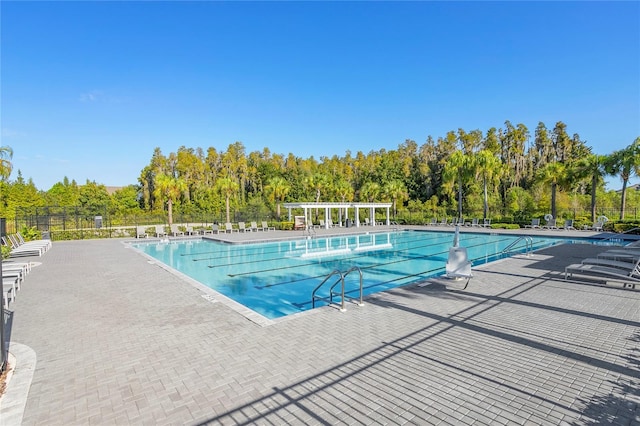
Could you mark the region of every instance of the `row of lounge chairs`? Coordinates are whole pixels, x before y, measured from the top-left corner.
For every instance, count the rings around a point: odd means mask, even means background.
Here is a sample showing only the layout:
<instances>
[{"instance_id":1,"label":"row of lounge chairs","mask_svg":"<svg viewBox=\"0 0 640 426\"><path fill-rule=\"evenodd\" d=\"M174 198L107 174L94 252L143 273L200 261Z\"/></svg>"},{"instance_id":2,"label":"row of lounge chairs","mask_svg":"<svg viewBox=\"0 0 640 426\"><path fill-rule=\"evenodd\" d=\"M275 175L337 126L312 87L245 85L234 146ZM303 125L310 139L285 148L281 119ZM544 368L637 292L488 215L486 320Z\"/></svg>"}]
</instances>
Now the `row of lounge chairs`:
<instances>
[{"instance_id":1,"label":"row of lounge chairs","mask_svg":"<svg viewBox=\"0 0 640 426\"><path fill-rule=\"evenodd\" d=\"M26 241L21 234L17 233L2 237L2 244L11 249L9 259L2 261L2 278L4 309L8 309L10 303L12 303L16 298L17 293L23 285L26 275L31 271L32 263L19 260L18 258L41 256L51 248L52 244L50 240L42 240Z\"/></svg>"},{"instance_id":2,"label":"row of lounge chairs","mask_svg":"<svg viewBox=\"0 0 640 426\"><path fill-rule=\"evenodd\" d=\"M10 258L32 256L40 256L50 249L52 245L51 240L43 240L25 241L24 237L19 233L2 236L2 245L5 245L11 249Z\"/></svg>"},{"instance_id":3,"label":"row of lounge chairs","mask_svg":"<svg viewBox=\"0 0 640 426\"><path fill-rule=\"evenodd\" d=\"M557 225L557 219L553 218L545 219L546 223L542 226L540 218L536 218L531 220L531 224L525 226L525 228L538 229L553 229L576 230L573 219L566 219L563 225ZM603 231L605 221L596 221L593 225L589 226L584 226L583 230Z\"/></svg>"},{"instance_id":4,"label":"row of lounge chairs","mask_svg":"<svg viewBox=\"0 0 640 426\"><path fill-rule=\"evenodd\" d=\"M275 230L275 227L268 226L268 224L266 221L262 221L261 226L258 225L256 221L252 221L249 226L244 222L238 222L236 227L233 223L228 222L223 225L214 224L209 227L202 229L202 235L211 234L242 232L252 232L265 231Z\"/></svg>"},{"instance_id":5,"label":"row of lounge chairs","mask_svg":"<svg viewBox=\"0 0 640 426\"><path fill-rule=\"evenodd\" d=\"M592 279L601 280L608 282L616 282L623 283L625 287L636 288L636 285L640 285L640 241L638 241L616 249L611 249L599 254L596 258L587 258L578 264L571 264L565 268L565 280L571 278L575 275L585 276Z\"/></svg>"},{"instance_id":6,"label":"row of lounge chairs","mask_svg":"<svg viewBox=\"0 0 640 426\"><path fill-rule=\"evenodd\" d=\"M183 229L176 224L172 224L168 234L164 225L156 225L152 227L140 226L136 226L136 238L146 238L151 235L159 238L183 236L201 235L240 232L251 232L275 230L275 227L269 226L266 221L262 221L261 227L253 220L248 227L245 222L238 222L235 227L233 223L215 224L203 228L195 229L189 225L184 227ZM149 232L149 228L153 228L154 232Z\"/></svg>"},{"instance_id":7,"label":"row of lounge chairs","mask_svg":"<svg viewBox=\"0 0 640 426\"><path fill-rule=\"evenodd\" d=\"M2 277L4 309L8 309L10 304L16 299L17 292L20 290L24 282L26 276L31 270L32 264L29 262L19 262L15 260L4 260L2 263Z\"/></svg>"},{"instance_id":8,"label":"row of lounge chairs","mask_svg":"<svg viewBox=\"0 0 640 426\"><path fill-rule=\"evenodd\" d=\"M465 221L465 219L461 218L454 218L450 221L446 218L441 219L439 222L437 218L432 218L431 222L427 223L427 225L432 226L459 226L480 227L484 227L486 228L491 226L491 219L486 219L474 218L469 221Z\"/></svg>"}]
</instances>

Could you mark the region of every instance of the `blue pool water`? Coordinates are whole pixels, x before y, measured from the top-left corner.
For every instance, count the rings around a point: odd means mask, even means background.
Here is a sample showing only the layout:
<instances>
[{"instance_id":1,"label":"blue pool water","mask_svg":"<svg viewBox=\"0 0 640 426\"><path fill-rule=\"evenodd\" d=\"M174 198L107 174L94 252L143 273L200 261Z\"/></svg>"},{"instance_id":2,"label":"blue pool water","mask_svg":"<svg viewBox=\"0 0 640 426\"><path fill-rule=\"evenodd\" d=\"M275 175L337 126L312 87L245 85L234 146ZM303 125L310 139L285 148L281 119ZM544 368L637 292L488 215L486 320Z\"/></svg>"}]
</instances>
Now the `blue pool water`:
<instances>
[{"instance_id":1,"label":"blue pool water","mask_svg":"<svg viewBox=\"0 0 640 426\"><path fill-rule=\"evenodd\" d=\"M346 271L355 265L363 271L364 295L414 283L443 274L453 236L452 232L412 231L399 231L324 238L304 239L268 243L230 244L198 239L166 242L138 243L131 246L270 319L276 318L311 309L313 289L333 270ZM467 248L469 258L476 266L505 256L500 253L520 237L509 235L461 233L460 246ZM354 272L345 279L346 295L356 300L359 296L359 276ZM536 249L568 241L564 239L539 236L533 237L533 247ZM524 252L526 241L520 240L513 248L515 252ZM319 296L328 297L328 290L320 290ZM324 304L316 302L316 306Z\"/></svg>"}]
</instances>

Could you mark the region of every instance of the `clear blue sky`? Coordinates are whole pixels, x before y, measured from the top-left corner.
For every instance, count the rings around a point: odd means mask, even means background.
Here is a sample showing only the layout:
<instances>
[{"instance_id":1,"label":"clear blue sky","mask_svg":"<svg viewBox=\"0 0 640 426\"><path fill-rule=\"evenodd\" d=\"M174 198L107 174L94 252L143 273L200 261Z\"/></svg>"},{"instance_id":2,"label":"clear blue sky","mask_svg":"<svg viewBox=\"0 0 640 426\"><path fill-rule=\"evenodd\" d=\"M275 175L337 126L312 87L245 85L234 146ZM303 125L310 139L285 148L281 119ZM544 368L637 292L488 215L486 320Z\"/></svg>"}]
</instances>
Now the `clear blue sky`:
<instances>
[{"instance_id":1,"label":"clear blue sky","mask_svg":"<svg viewBox=\"0 0 640 426\"><path fill-rule=\"evenodd\" d=\"M640 2L19 2L1 1L1 144L13 147L14 180L18 169L44 191L66 176L82 184L88 179L114 186L134 184L157 146L165 155L181 146L224 149L240 140L249 152L268 148L275 153L316 157L394 148L409 138L422 145L429 134L436 138L451 130L501 128L506 120L527 125L532 135L540 120L551 130L557 121L566 122L569 134L578 133L596 153L606 154L629 145L640 133ZM617 177L609 187L620 187Z\"/></svg>"}]
</instances>

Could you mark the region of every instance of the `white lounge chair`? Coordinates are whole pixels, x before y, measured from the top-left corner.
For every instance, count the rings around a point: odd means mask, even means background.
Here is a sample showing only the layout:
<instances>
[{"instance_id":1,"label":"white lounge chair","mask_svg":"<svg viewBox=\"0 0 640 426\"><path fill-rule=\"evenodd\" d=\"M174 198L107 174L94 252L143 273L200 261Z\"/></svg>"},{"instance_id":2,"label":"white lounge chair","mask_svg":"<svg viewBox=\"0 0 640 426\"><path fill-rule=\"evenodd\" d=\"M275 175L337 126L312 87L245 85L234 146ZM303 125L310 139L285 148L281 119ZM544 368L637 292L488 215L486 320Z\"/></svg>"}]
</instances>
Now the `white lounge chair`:
<instances>
[{"instance_id":1,"label":"white lounge chair","mask_svg":"<svg viewBox=\"0 0 640 426\"><path fill-rule=\"evenodd\" d=\"M239 230L235 228L233 228L233 224L229 222L225 223L225 232L228 233L239 232Z\"/></svg>"},{"instance_id":2,"label":"white lounge chair","mask_svg":"<svg viewBox=\"0 0 640 426\"><path fill-rule=\"evenodd\" d=\"M156 237L165 237L167 236L164 225L156 225L155 227L155 231Z\"/></svg>"},{"instance_id":3,"label":"white lounge chair","mask_svg":"<svg viewBox=\"0 0 640 426\"><path fill-rule=\"evenodd\" d=\"M525 225L525 228L531 228L533 229L540 228L540 219L538 218L536 218L531 220L531 224L529 225Z\"/></svg>"},{"instance_id":4,"label":"white lounge chair","mask_svg":"<svg viewBox=\"0 0 640 426\"><path fill-rule=\"evenodd\" d=\"M605 223L601 221L597 221L591 226L585 226L584 230L603 231L604 224Z\"/></svg>"},{"instance_id":5,"label":"white lounge chair","mask_svg":"<svg viewBox=\"0 0 640 426\"><path fill-rule=\"evenodd\" d=\"M426 223L425 225L433 226L437 225L438 221L437 223L437 218L432 218L430 222Z\"/></svg>"},{"instance_id":6,"label":"white lounge chair","mask_svg":"<svg viewBox=\"0 0 640 426\"><path fill-rule=\"evenodd\" d=\"M250 228L246 228L245 222L238 222L238 232L243 232L250 231L251 233L251 229Z\"/></svg>"},{"instance_id":7,"label":"white lounge chair","mask_svg":"<svg viewBox=\"0 0 640 426\"><path fill-rule=\"evenodd\" d=\"M276 228L274 227L269 227L267 221L262 221L262 227L264 231L274 230L275 232Z\"/></svg>"},{"instance_id":8,"label":"white lounge chair","mask_svg":"<svg viewBox=\"0 0 640 426\"><path fill-rule=\"evenodd\" d=\"M483 219L483 223L479 226L486 228L490 227L491 225L491 219Z\"/></svg>"},{"instance_id":9,"label":"white lounge chair","mask_svg":"<svg viewBox=\"0 0 640 426\"><path fill-rule=\"evenodd\" d=\"M46 251L51 248L52 244L51 240L47 239L41 239L37 240L25 241L24 237L18 232L15 235L15 237L18 241L19 245L24 245L39 246L44 247L45 251Z\"/></svg>"},{"instance_id":10,"label":"white lounge chair","mask_svg":"<svg viewBox=\"0 0 640 426\"><path fill-rule=\"evenodd\" d=\"M11 250L10 257L14 258L16 257L37 256L41 256L45 252L45 248L37 245L19 245L15 243L10 239L6 237L2 237L2 244L8 246Z\"/></svg>"},{"instance_id":11,"label":"white lounge chair","mask_svg":"<svg viewBox=\"0 0 640 426\"><path fill-rule=\"evenodd\" d=\"M171 232L171 234L174 236L183 236L185 235L183 231L180 230L177 224L173 224L170 226Z\"/></svg>"},{"instance_id":12,"label":"white lounge chair","mask_svg":"<svg viewBox=\"0 0 640 426\"><path fill-rule=\"evenodd\" d=\"M9 277L5 278L3 276L2 283L3 287L4 305L4 309L8 309L9 303L14 301L16 296L16 292L18 288L18 279Z\"/></svg>"},{"instance_id":13,"label":"white lounge chair","mask_svg":"<svg viewBox=\"0 0 640 426\"><path fill-rule=\"evenodd\" d=\"M640 257L635 263L614 261L608 264L583 263L570 265L565 268L565 280L572 278L574 274L582 275L594 279L619 282L635 285L640 283ZM624 267L619 267L619 263L626 263L632 265L628 268Z\"/></svg>"},{"instance_id":14,"label":"white lounge chair","mask_svg":"<svg viewBox=\"0 0 640 426\"><path fill-rule=\"evenodd\" d=\"M146 228L143 226L137 226L136 229L136 238L147 238L148 236L148 234L146 232Z\"/></svg>"},{"instance_id":15,"label":"white lounge chair","mask_svg":"<svg viewBox=\"0 0 640 426\"><path fill-rule=\"evenodd\" d=\"M265 230L261 227L258 227L257 223L256 221L252 221L251 224L251 231L253 232L262 231Z\"/></svg>"},{"instance_id":16,"label":"white lounge chair","mask_svg":"<svg viewBox=\"0 0 640 426\"><path fill-rule=\"evenodd\" d=\"M479 219L477 218L473 218L471 222L468 222L465 224L466 226L477 227L479 226Z\"/></svg>"}]
</instances>

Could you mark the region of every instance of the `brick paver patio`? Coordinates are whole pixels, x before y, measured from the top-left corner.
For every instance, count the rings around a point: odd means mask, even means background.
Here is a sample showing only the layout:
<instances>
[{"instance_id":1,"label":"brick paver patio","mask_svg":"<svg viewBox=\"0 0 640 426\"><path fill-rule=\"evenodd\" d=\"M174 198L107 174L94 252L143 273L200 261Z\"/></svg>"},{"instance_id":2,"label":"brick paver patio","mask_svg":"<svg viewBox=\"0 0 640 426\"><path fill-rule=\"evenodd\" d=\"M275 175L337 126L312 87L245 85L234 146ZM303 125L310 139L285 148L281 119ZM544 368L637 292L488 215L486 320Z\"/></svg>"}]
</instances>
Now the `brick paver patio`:
<instances>
[{"instance_id":1,"label":"brick paver patio","mask_svg":"<svg viewBox=\"0 0 640 426\"><path fill-rule=\"evenodd\" d=\"M38 262L12 305L11 343L32 348L37 359L24 411L17 415L1 404L0 417L27 425L150 424L455 424L640 424L640 292L562 281L563 267L606 248L585 245L559 246L474 269L475 276L466 291L455 290L463 285L434 279L428 285L402 288L368 297L363 307L352 305L344 312L325 307L264 326L250 320L215 297L153 263L118 240L57 242Z\"/></svg>"}]
</instances>

